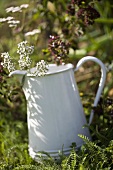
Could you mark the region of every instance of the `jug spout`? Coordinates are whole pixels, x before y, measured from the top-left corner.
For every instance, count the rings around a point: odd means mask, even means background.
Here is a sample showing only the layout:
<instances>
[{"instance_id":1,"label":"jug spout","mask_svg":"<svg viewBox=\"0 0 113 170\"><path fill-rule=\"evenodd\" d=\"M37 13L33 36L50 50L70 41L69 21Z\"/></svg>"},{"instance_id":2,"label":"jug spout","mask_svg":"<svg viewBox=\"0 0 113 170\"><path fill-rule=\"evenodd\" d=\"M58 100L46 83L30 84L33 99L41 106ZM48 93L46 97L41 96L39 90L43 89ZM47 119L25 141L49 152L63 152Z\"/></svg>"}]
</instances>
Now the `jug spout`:
<instances>
[{"instance_id":1,"label":"jug spout","mask_svg":"<svg viewBox=\"0 0 113 170\"><path fill-rule=\"evenodd\" d=\"M10 72L9 77L13 76L17 77L17 78L20 82L21 84L22 82L23 76L26 75L27 71L23 70L16 70L12 72Z\"/></svg>"}]
</instances>

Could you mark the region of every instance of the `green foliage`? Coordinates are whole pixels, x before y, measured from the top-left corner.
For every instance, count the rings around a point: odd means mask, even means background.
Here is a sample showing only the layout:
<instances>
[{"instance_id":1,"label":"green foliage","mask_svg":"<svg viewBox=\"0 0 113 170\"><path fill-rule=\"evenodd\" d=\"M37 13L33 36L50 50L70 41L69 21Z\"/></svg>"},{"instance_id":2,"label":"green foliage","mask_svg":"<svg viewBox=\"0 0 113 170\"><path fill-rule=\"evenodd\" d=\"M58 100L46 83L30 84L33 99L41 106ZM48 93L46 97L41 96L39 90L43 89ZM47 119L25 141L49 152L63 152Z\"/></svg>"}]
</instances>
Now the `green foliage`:
<instances>
[{"instance_id":1,"label":"green foliage","mask_svg":"<svg viewBox=\"0 0 113 170\"><path fill-rule=\"evenodd\" d=\"M108 170L113 168L113 164L112 160L113 156L113 141L110 141L107 147L103 145L104 146L100 146L96 143L98 142L93 142L89 140L86 136L80 135L78 136L83 139L85 143L81 148L79 151L72 150L71 154L66 159L62 161L62 169L65 170L72 170L76 169L81 170L88 169L97 170L101 170L105 169Z\"/></svg>"},{"instance_id":2,"label":"green foliage","mask_svg":"<svg viewBox=\"0 0 113 170\"><path fill-rule=\"evenodd\" d=\"M70 157L68 157L62 161L62 170L68 170L66 169L70 170L74 170L76 165L76 156L77 156L75 151L75 147L74 150L73 148L69 156Z\"/></svg>"},{"instance_id":3,"label":"green foliage","mask_svg":"<svg viewBox=\"0 0 113 170\"><path fill-rule=\"evenodd\" d=\"M78 135L84 140L85 144L81 150L84 154L85 155L80 158L82 160L81 164L90 169L107 169L105 168L109 169L113 167L112 159L113 149L112 151L113 147L113 143L111 140L109 143L107 147L104 145L100 147L99 145L93 142L89 141L90 140L86 137L82 135Z\"/></svg>"}]
</instances>

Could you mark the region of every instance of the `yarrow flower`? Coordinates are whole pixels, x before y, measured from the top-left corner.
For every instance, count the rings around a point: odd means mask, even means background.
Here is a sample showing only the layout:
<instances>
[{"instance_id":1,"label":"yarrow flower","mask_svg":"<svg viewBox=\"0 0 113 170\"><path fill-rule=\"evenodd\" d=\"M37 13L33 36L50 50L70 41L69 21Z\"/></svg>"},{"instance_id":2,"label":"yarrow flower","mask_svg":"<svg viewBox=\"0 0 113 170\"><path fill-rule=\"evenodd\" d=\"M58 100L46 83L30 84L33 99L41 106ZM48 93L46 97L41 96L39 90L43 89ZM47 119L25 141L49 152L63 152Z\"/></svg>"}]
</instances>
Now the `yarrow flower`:
<instances>
[{"instance_id":1,"label":"yarrow flower","mask_svg":"<svg viewBox=\"0 0 113 170\"><path fill-rule=\"evenodd\" d=\"M39 29L35 29L29 32L25 33L25 36L28 36L37 34L41 33L41 30Z\"/></svg>"},{"instance_id":2,"label":"yarrow flower","mask_svg":"<svg viewBox=\"0 0 113 170\"><path fill-rule=\"evenodd\" d=\"M26 41L24 41L18 44L18 46L17 53L21 55L26 55L24 56L32 54L34 51L34 46L28 46L28 42Z\"/></svg>"},{"instance_id":3,"label":"yarrow flower","mask_svg":"<svg viewBox=\"0 0 113 170\"><path fill-rule=\"evenodd\" d=\"M28 56L32 54L34 50L34 46L28 46L28 42L26 41L24 41L20 43L19 42L17 52L20 56L20 58L18 62L19 64L20 69L22 70L26 68L28 68L29 70L32 61L30 57Z\"/></svg>"},{"instance_id":4,"label":"yarrow flower","mask_svg":"<svg viewBox=\"0 0 113 170\"><path fill-rule=\"evenodd\" d=\"M13 13L18 12L22 12L21 8L19 6L13 7L14 6L7 8L6 7L6 11L7 13L12 12Z\"/></svg>"},{"instance_id":5,"label":"yarrow flower","mask_svg":"<svg viewBox=\"0 0 113 170\"><path fill-rule=\"evenodd\" d=\"M31 60L29 56L25 57L26 56L22 57L24 56L20 56L20 58L18 62L19 64L20 69L23 70L27 68L28 70L30 68L32 60Z\"/></svg>"},{"instance_id":6,"label":"yarrow flower","mask_svg":"<svg viewBox=\"0 0 113 170\"><path fill-rule=\"evenodd\" d=\"M12 12L13 13L18 12L22 12L23 7L25 9L29 7L29 4L22 4L22 5L14 7L13 6L6 9L6 11L7 13Z\"/></svg>"},{"instance_id":7,"label":"yarrow flower","mask_svg":"<svg viewBox=\"0 0 113 170\"><path fill-rule=\"evenodd\" d=\"M25 9L29 7L29 4L24 4L20 5L21 10L23 8L25 8Z\"/></svg>"},{"instance_id":8,"label":"yarrow flower","mask_svg":"<svg viewBox=\"0 0 113 170\"><path fill-rule=\"evenodd\" d=\"M39 76L39 77L42 76L43 76L47 73L48 69L48 63L46 61L43 60L39 61L36 65L36 70L35 74Z\"/></svg>"},{"instance_id":9,"label":"yarrow flower","mask_svg":"<svg viewBox=\"0 0 113 170\"><path fill-rule=\"evenodd\" d=\"M30 56L33 52L34 50L34 46L29 46L27 41L24 41L18 44L17 53L19 54L19 58L18 63L19 63L19 67L21 70L25 70L26 68L27 72L28 73L33 76L44 76L48 70L48 63L46 61L42 60L37 63L35 69L35 70L33 73L30 69L32 61L30 57ZM2 67L3 67L7 69L8 69L9 72L11 72L15 70L15 68L14 63L13 63L11 58L8 52L5 52L1 54L1 56L3 59L3 61L0 66L0 73L2 69Z\"/></svg>"},{"instance_id":10,"label":"yarrow flower","mask_svg":"<svg viewBox=\"0 0 113 170\"><path fill-rule=\"evenodd\" d=\"M1 54L1 57L5 58L4 59L2 63L1 61L1 65L5 68L7 68L9 72L11 72L15 70L15 67L13 62L12 61L10 56L8 52L5 52Z\"/></svg>"},{"instance_id":11,"label":"yarrow flower","mask_svg":"<svg viewBox=\"0 0 113 170\"><path fill-rule=\"evenodd\" d=\"M9 25L9 27L15 27L21 22L18 20L10 20L7 22Z\"/></svg>"},{"instance_id":12,"label":"yarrow flower","mask_svg":"<svg viewBox=\"0 0 113 170\"><path fill-rule=\"evenodd\" d=\"M15 18L10 16L6 18L0 18L0 22L2 23L7 22L9 25L9 27L16 27L19 23L20 25L20 21L19 20L15 20Z\"/></svg>"},{"instance_id":13,"label":"yarrow flower","mask_svg":"<svg viewBox=\"0 0 113 170\"><path fill-rule=\"evenodd\" d=\"M3 22L9 21L8 22L14 19L15 18L10 16L6 18L0 18L0 22L2 23Z\"/></svg>"},{"instance_id":14,"label":"yarrow flower","mask_svg":"<svg viewBox=\"0 0 113 170\"><path fill-rule=\"evenodd\" d=\"M9 25L9 27L16 27L19 23L20 25L20 21L15 19L14 17L10 16L9 16L5 18L0 18L0 22L2 23L7 22ZM6 9L6 13L12 13L21 12L25 9L29 7L29 4L22 4L22 5L14 7L14 6L7 8Z\"/></svg>"}]
</instances>

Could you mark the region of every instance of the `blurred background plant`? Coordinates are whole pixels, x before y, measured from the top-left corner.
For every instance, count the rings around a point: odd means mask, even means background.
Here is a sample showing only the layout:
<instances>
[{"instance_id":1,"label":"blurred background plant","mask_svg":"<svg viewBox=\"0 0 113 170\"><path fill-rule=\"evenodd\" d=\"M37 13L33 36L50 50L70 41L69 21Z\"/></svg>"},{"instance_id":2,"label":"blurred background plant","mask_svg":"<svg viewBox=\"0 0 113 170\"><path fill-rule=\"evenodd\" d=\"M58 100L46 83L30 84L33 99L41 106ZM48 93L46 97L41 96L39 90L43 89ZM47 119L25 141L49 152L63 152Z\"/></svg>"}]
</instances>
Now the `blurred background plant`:
<instances>
[{"instance_id":1,"label":"blurred background plant","mask_svg":"<svg viewBox=\"0 0 113 170\"><path fill-rule=\"evenodd\" d=\"M11 0L0 0L0 40L0 53L7 52L16 59L18 54L15 52L17 48L17 44L25 40L35 47L32 57L33 65L35 65L39 60L44 59L51 62L51 58L50 54L51 48L48 49L48 42L52 43L49 36L52 35L62 38L63 43L69 48L66 54L67 58L67 62L72 62L75 66L79 59L87 55L92 55L102 60L106 64L107 70L107 79L102 99L96 109L95 107L95 117L91 128L93 140L98 140L102 145L106 139L107 139L106 146L112 138L112 131L113 127L112 114L112 104L107 103L108 99L113 97L113 58L112 60L113 52L113 12L113 0L103 1L89 0L85 1L79 0L74 1L68 0L42 0L21 0L17 1ZM27 149L26 145L21 147L23 143L27 144L27 127L26 104L25 98L20 85L15 78L9 78L7 70L3 70L1 63L0 66L0 130L1 128L0 137L0 158L6 169L9 163L14 167L18 164L25 164L20 153L24 153L24 157L26 162L33 163L31 159L27 157L26 150ZM93 107L92 105L100 77L100 68L95 64L91 62L88 62L75 74L86 115L89 115L90 111ZM100 13L100 17L96 19L92 26L87 24L92 24L88 17L84 18L79 10L79 7L82 8L82 13L84 13L84 9L88 4L88 3ZM18 146L13 149L11 149L14 144L19 144L21 148L18 155ZM76 15L81 19L79 21L74 15L78 10L80 12ZM11 151L13 157L10 157L8 151ZM10 163L15 158L14 164ZM78 5L73 5L75 1ZM96 14L97 18L99 16L97 12ZM0 58L0 63L2 62L2 58ZM107 138L103 138L106 134ZM91 7L89 11L92 11Z\"/></svg>"},{"instance_id":2,"label":"blurred background plant","mask_svg":"<svg viewBox=\"0 0 113 170\"><path fill-rule=\"evenodd\" d=\"M104 95L112 95L113 92L112 87L113 82L111 81L112 73L112 52L113 54L112 45L112 23L113 21L112 16L112 12L113 2L109 0L105 2L93 0L94 1L71 1L67 0L64 2L61 0L55 1L43 0L45 1L35 0L26 0L17 2L8 0L7 3L5 1L1 0L0 24L0 33L1 39L0 48L0 52L9 52L10 50L10 55L16 59L17 55L15 52L18 44L22 41L26 40L36 48L33 56L32 54L33 65L42 58L46 60L51 61L51 57L48 48L48 41L50 35L59 36L65 41L69 43L68 62L72 62L76 66L77 61L82 57L87 55L91 55L95 56L100 59L107 65L108 71L108 80ZM87 71L82 67L80 70L81 74L77 73L76 77L81 89L85 91L89 89L89 93L97 90L97 86L99 79L99 70L97 66L90 62L86 65ZM95 72L96 79L95 80L93 72ZM83 80L87 80L86 81L84 86ZM96 19L94 24L93 21L94 19ZM100 14L100 19L98 12L98 10ZM83 77L83 73L85 74Z\"/></svg>"}]
</instances>

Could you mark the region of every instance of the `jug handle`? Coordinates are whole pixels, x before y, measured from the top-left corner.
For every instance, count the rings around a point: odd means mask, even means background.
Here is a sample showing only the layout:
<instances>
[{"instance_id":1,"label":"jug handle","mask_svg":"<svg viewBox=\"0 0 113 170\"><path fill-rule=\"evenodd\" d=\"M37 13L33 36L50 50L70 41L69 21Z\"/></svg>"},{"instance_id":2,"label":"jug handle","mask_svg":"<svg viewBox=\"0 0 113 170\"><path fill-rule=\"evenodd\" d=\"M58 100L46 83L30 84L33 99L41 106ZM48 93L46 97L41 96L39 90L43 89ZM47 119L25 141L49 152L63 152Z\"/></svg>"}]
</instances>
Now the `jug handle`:
<instances>
[{"instance_id":1,"label":"jug handle","mask_svg":"<svg viewBox=\"0 0 113 170\"><path fill-rule=\"evenodd\" d=\"M106 78L106 68L104 64L103 64L101 60L100 60L95 57L91 56L87 56L85 57L84 57L78 61L76 68L75 67L74 71L77 71L81 65L87 61L93 61L100 65L101 69L101 76L99 85L96 96L94 102L94 107L96 107L99 101L102 91L103 90ZM90 114L89 123L88 125L90 125L92 122L94 114L94 110L92 110Z\"/></svg>"}]
</instances>

